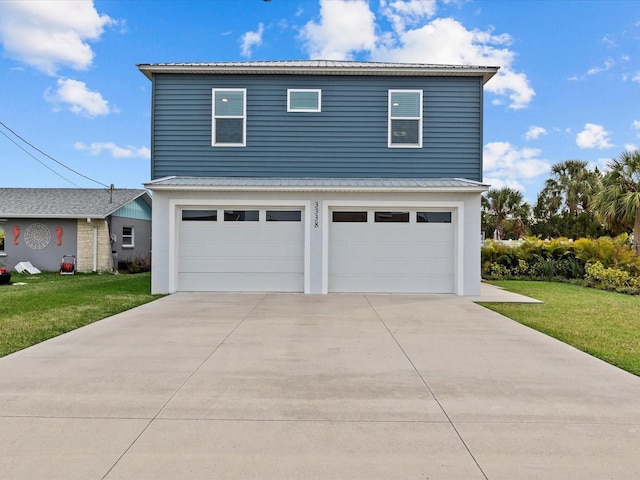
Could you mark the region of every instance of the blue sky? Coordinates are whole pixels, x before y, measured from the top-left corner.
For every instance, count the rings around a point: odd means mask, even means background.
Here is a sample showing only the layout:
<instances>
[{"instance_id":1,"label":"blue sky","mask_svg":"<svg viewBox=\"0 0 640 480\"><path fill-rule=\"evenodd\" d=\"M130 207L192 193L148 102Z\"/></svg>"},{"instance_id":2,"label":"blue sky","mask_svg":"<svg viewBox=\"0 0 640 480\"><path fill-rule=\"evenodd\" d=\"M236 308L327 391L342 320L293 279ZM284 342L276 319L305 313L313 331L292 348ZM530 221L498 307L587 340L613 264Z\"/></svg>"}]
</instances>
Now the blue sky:
<instances>
[{"instance_id":1,"label":"blue sky","mask_svg":"<svg viewBox=\"0 0 640 480\"><path fill-rule=\"evenodd\" d=\"M602 168L608 160L640 145L640 0L577 1L351 0L263 0L11 1L0 1L0 121L45 153L86 177L75 174L23 143L0 125L0 185L6 187L97 187L113 183L118 188L137 188L150 179L150 81L135 68L138 63L306 59L327 59L501 66L500 73L485 85L484 149L485 181L496 187L511 186L519 189L534 203L551 165L568 159L583 159ZM9 140L26 149L36 160Z\"/></svg>"}]
</instances>

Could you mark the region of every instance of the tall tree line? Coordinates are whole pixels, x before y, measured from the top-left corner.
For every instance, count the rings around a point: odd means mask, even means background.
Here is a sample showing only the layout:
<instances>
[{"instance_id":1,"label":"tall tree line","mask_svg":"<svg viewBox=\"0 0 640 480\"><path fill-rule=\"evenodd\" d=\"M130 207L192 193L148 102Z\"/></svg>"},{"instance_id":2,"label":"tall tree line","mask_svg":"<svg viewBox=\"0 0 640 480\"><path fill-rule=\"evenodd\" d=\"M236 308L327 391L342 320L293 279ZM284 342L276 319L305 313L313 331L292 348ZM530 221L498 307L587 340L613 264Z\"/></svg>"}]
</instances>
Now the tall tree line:
<instances>
[{"instance_id":1,"label":"tall tree line","mask_svg":"<svg viewBox=\"0 0 640 480\"><path fill-rule=\"evenodd\" d=\"M636 250L640 256L640 149L632 152L626 152L608 162L603 174L597 168L590 170L586 161L578 160L567 160L552 166L549 176L533 207L524 202L522 193L512 188L491 189L482 196L482 225L486 238L503 239L518 238L526 234L544 238L563 237L575 238L586 237L594 238L605 235L616 235L623 232L633 232Z\"/></svg>"}]
</instances>

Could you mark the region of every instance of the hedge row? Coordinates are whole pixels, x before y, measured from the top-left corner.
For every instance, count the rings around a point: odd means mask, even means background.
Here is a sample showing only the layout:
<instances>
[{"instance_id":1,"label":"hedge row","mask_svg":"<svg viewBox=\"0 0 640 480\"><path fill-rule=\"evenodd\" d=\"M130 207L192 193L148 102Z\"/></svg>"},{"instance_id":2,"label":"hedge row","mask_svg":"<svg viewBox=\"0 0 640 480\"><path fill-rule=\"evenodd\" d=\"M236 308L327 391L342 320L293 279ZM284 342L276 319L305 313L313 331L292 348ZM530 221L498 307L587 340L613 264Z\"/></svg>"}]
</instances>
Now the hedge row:
<instances>
[{"instance_id":1,"label":"hedge row","mask_svg":"<svg viewBox=\"0 0 640 480\"><path fill-rule=\"evenodd\" d=\"M603 237L596 239L579 239L574 241L566 238L561 238L550 240L541 240L537 238L529 238L515 242L502 242L486 241L482 248L482 269L483 277L489 279L541 279L561 281L571 281L593 287L633 294L640 294L640 259L632 248L626 234L615 238Z\"/></svg>"}]
</instances>

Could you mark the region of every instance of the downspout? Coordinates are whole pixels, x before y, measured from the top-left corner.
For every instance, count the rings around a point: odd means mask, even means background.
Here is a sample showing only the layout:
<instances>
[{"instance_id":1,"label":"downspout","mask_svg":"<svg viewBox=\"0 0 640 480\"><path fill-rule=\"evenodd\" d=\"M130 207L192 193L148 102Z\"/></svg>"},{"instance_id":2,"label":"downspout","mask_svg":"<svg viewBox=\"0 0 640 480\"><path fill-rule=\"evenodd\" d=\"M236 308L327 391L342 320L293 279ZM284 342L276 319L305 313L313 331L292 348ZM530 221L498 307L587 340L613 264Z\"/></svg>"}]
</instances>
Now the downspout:
<instances>
[{"instance_id":1,"label":"downspout","mask_svg":"<svg viewBox=\"0 0 640 480\"><path fill-rule=\"evenodd\" d=\"M91 219L92 218L87 218L87 222L94 228L93 253L93 272L97 272L97 264L98 244L98 225L94 224Z\"/></svg>"}]
</instances>

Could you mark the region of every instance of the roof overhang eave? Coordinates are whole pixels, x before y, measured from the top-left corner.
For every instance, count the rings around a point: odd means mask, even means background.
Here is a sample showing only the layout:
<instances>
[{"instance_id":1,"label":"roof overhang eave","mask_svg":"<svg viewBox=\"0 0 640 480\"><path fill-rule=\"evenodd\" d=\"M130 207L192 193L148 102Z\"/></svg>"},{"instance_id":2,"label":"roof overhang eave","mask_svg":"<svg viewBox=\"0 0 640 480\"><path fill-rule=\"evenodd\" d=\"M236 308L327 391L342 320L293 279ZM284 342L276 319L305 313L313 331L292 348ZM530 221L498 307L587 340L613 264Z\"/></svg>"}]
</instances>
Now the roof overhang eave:
<instances>
[{"instance_id":1,"label":"roof overhang eave","mask_svg":"<svg viewBox=\"0 0 640 480\"><path fill-rule=\"evenodd\" d=\"M258 67L254 65L219 65L197 64L138 64L138 69L151 81L154 73L173 74L214 74L218 75L231 74L256 75L347 75L370 76L378 75L385 76L437 76L482 77L484 85L497 73L500 67L492 66L432 66L420 68L404 66L401 64L391 67L360 66L356 68L352 68L341 66L300 66L278 65L262 66Z\"/></svg>"},{"instance_id":2,"label":"roof overhang eave","mask_svg":"<svg viewBox=\"0 0 640 480\"><path fill-rule=\"evenodd\" d=\"M147 184L147 188L154 191L205 192L333 192L356 193L424 193L437 192L446 193L450 192L461 193L481 193L488 190L488 186L481 184L474 186L428 186L409 187L387 186L366 186L362 187L352 186L252 186L244 185L240 186L234 185L210 186L212 185L153 185Z\"/></svg>"},{"instance_id":3,"label":"roof overhang eave","mask_svg":"<svg viewBox=\"0 0 640 480\"><path fill-rule=\"evenodd\" d=\"M71 215L67 214L21 214L18 212L11 213L0 213L0 218L7 219L23 218L34 219L84 219L88 218L95 219L106 219L110 214L106 215L102 214L75 214Z\"/></svg>"}]
</instances>

